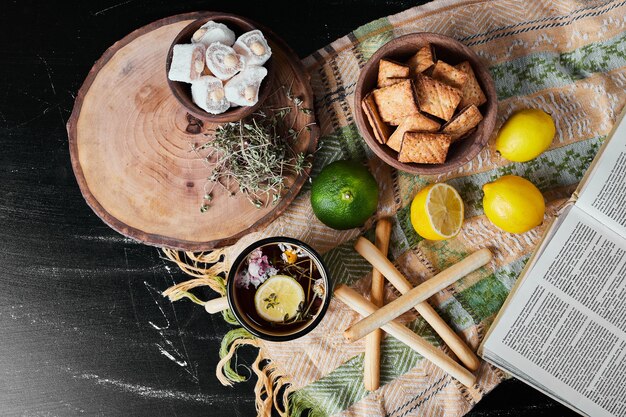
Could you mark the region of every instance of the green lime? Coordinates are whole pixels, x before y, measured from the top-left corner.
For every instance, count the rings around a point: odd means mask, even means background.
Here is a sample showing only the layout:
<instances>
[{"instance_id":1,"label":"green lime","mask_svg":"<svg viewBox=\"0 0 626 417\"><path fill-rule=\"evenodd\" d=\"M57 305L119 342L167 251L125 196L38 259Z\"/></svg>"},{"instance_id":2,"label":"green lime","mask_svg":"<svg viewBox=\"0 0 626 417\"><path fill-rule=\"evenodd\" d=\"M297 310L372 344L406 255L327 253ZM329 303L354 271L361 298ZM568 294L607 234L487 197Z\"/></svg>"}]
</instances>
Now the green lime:
<instances>
[{"instance_id":1,"label":"green lime","mask_svg":"<svg viewBox=\"0 0 626 417\"><path fill-rule=\"evenodd\" d=\"M328 164L313 181L311 192L311 202L314 213L319 220L331 228L342 230L362 226L369 217L376 211L378 204L378 184L370 172L360 162L345 160Z\"/></svg>"}]
</instances>

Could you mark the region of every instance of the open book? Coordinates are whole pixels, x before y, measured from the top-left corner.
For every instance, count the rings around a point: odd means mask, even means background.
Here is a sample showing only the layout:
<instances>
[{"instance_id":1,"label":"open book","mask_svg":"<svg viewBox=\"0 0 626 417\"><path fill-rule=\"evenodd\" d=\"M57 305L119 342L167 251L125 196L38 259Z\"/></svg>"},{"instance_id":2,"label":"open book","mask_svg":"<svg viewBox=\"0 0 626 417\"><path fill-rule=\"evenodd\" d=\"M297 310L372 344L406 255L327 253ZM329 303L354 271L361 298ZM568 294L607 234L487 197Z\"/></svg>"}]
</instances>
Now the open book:
<instances>
[{"instance_id":1,"label":"open book","mask_svg":"<svg viewBox=\"0 0 626 417\"><path fill-rule=\"evenodd\" d=\"M549 228L542 242L529 261L479 349L479 353L484 359L568 406L581 414L595 417L608 416L626 416L626 123L622 113L612 133L606 140L569 204Z\"/></svg>"}]
</instances>

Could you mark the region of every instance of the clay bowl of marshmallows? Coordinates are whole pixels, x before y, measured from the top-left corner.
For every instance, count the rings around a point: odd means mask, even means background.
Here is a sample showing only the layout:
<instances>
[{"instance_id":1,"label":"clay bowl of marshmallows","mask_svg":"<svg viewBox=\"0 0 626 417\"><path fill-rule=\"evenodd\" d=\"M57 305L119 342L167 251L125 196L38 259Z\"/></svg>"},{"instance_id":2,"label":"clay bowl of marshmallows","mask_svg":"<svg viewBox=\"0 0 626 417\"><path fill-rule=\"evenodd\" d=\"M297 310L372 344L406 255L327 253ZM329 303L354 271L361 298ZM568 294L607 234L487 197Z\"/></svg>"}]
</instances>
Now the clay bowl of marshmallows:
<instances>
[{"instance_id":1,"label":"clay bowl of marshmallows","mask_svg":"<svg viewBox=\"0 0 626 417\"><path fill-rule=\"evenodd\" d=\"M215 14L210 17L198 19L183 29L174 40L167 55L166 67L168 82L173 94L190 115L215 124L241 120L255 111L269 95L272 76L272 51L263 33L247 20L237 16L228 14Z\"/></svg>"}]
</instances>

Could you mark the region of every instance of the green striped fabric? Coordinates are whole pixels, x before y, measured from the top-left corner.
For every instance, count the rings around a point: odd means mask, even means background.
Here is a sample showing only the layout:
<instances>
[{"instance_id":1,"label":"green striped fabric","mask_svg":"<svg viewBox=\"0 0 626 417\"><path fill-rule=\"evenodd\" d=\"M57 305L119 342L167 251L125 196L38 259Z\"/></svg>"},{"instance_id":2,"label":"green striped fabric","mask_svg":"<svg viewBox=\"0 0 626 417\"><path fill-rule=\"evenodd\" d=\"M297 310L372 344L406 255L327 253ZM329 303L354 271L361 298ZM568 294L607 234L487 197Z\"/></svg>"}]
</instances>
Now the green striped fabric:
<instances>
[{"instance_id":1,"label":"green striped fabric","mask_svg":"<svg viewBox=\"0 0 626 417\"><path fill-rule=\"evenodd\" d=\"M625 11L624 2L559 2L559 7L548 9L539 3L531 2L523 8L511 1L468 2L464 10L450 1L440 1L365 25L305 61L311 70L314 89L318 98L317 111L333 113L335 128L331 125L321 128L328 133L322 138L313 174L332 161L345 158L360 159L372 157L356 128L351 115L341 103L352 99L357 75L348 75L332 84L323 81L321 75L328 75L325 65L330 59L336 63L346 56L352 56L361 66L381 46L400 34L423 30L444 33L464 40L488 63L501 102L499 118L500 122L517 108L533 106L550 110L557 120L561 120L559 142L535 160L525 163L506 163L490 154L480 155L485 159L470 172L440 177L415 176L396 172L402 206L395 212L392 239L392 260L409 250L424 256L438 270L469 252L473 242L426 244L410 226L409 205L412 197L420 188L435 181L446 181L459 190L466 204L466 219L482 217L481 185L506 174L516 174L531 179L547 196L553 190L575 186L581 179L624 103L626 52L626 33L621 29L604 36L600 28L604 22L621 21ZM367 414L358 406L371 396L363 387L363 354L358 354L318 379L296 390L292 396L292 411L296 415L308 408L314 416L347 415L429 415L425 405L446 392L442 381L432 380L413 396L403 396L382 387L378 403L385 412L377 410ZM517 254L494 270L482 269L472 278L472 282L436 305L438 313L460 333L489 324L505 300L530 254L528 250ZM336 283L354 285L370 272L370 267L353 249L351 239L326 252L324 259ZM383 384L388 385L422 364L422 357L393 338L386 338L382 348L381 378ZM419 318L409 324L412 330L439 347L442 343L425 322ZM469 34L446 24L446 20L459 24L462 15L474 22L464 24ZM450 415L460 415L470 409L474 402L450 407ZM345 97L331 100L322 97L335 97L339 88L345 89ZM524 47L523 53L506 51ZM487 391L496 385L492 384L482 390ZM579 104L575 99L584 96Z\"/></svg>"},{"instance_id":2,"label":"green striped fabric","mask_svg":"<svg viewBox=\"0 0 626 417\"><path fill-rule=\"evenodd\" d=\"M577 1L509 0L437 0L396 15L384 17L359 28L306 58L304 63L310 75L315 99L315 110L322 134L312 172L314 178L328 163L345 158L367 162L382 188L379 212L391 216L393 222L389 256L408 277L418 283L482 247L488 247L495 253L494 260L428 300L444 319L471 346L476 349L548 225L582 177L626 102L626 0ZM493 76L498 98L497 127L515 111L524 108L541 108L554 116L558 132L550 149L534 160L524 163L510 163L494 151L494 136L476 158L454 172L423 177L395 171L376 158L358 132L354 112L360 109L353 97L360 69L382 45L399 36L415 32L432 32L454 37L473 49ZM290 384L289 415L295 417L303 415L357 417L462 416L503 379L503 373L483 362L476 372L476 386L466 388L391 336L383 339L381 361L381 388L370 394L363 386L363 341L349 344L340 334L359 317L333 298L325 317L316 329L299 340L283 343L252 340L260 349L260 359L271 361L271 382L280 374L280 382ZM372 240L374 230L333 231L314 220L309 202L310 188L307 184L282 216L266 227L225 250L227 259L254 239L275 235L287 235L300 238L321 251L335 285L346 284L367 295L371 267L352 247L359 233ZM547 212L544 224L522 235L503 233L483 216L481 186L506 174L522 175L537 185L546 199ZM459 191L465 203L465 223L459 236L438 243L421 239L410 224L410 204L417 191L434 182L447 182ZM424 320L410 312L402 317L411 330L442 350L447 348ZM231 382L239 379L233 367L224 370ZM257 402L261 410L266 402L260 393ZM234 343L232 331L225 350Z\"/></svg>"},{"instance_id":3,"label":"green striped fabric","mask_svg":"<svg viewBox=\"0 0 626 417\"><path fill-rule=\"evenodd\" d=\"M515 96L526 95L549 88L565 86L589 77L596 73L604 73L626 66L626 35L622 33L615 37L606 41L589 44L569 52L557 53L536 53L491 67L490 70L495 83L499 100L503 100Z\"/></svg>"}]
</instances>

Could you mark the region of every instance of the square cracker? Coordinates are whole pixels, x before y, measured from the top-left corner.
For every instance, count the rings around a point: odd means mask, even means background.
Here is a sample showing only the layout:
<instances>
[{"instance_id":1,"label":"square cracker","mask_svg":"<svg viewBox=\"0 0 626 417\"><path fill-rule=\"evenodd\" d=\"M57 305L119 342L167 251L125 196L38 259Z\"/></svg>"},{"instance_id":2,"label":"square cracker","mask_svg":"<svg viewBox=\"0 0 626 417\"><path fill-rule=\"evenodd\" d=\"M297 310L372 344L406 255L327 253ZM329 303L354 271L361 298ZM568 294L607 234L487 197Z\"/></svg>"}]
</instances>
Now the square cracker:
<instances>
[{"instance_id":1,"label":"square cracker","mask_svg":"<svg viewBox=\"0 0 626 417\"><path fill-rule=\"evenodd\" d=\"M398 82L397 79L408 78L410 69L407 65L401 64L390 60L382 59L379 62L378 76L377 81L377 85L379 88L389 86L394 84Z\"/></svg>"},{"instance_id":2,"label":"square cracker","mask_svg":"<svg viewBox=\"0 0 626 417\"><path fill-rule=\"evenodd\" d=\"M442 132L449 134L454 142L464 136L478 125L483 118L479 110L473 103L472 105L468 106L463 109L449 122L443 127Z\"/></svg>"},{"instance_id":3,"label":"square cracker","mask_svg":"<svg viewBox=\"0 0 626 417\"><path fill-rule=\"evenodd\" d=\"M420 110L427 113L447 121L451 119L462 97L460 90L456 89L422 74L416 75L416 94Z\"/></svg>"},{"instance_id":4,"label":"square cracker","mask_svg":"<svg viewBox=\"0 0 626 417\"><path fill-rule=\"evenodd\" d=\"M467 73L462 70L456 68L442 61L437 61L437 63L435 64L431 73L431 77L435 79L460 90L461 90L469 77Z\"/></svg>"},{"instance_id":5,"label":"square cracker","mask_svg":"<svg viewBox=\"0 0 626 417\"><path fill-rule=\"evenodd\" d=\"M407 65L409 65L412 76L413 75L421 73L433 65L434 65L434 51L431 45L428 44L421 48L407 61Z\"/></svg>"},{"instance_id":6,"label":"square cracker","mask_svg":"<svg viewBox=\"0 0 626 417\"><path fill-rule=\"evenodd\" d=\"M487 99L479 84L471 65L468 61L465 61L455 66L455 68L463 71L469 76L462 90L462 99L459 105L463 108L472 104L479 106L485 103Z\"/></svg>"},{"instance_id":7,"label":"square cracker","mask_svg":"<svg viewBox=\"0 0 626 417\"><path fill-rule=\"evenodd\" d=\"M404 133L408 131L419 132L437 132L440 127L439 123L420 113L415 113L404 118L403 120L389 138L386 143L388 146L397 152L399 152L402 144Z\"/></svg>"},{"instance_id":8,"label":"square cracker","mask_svg":"<svg viewBox=\"0 0 626 417\"><path fill-rule=\"evenodd\" d=\"M407 80L407 78L389 77L391 78L387 78L382 81L383 85L382 84L383 87L387 87L401 82ZM379 87L381 87L380 84Z\"/></svg>"},{"instance_id":9,"label":"square cracker","mask_svg":"<svg viewBox=\"0 0 626 417\"><path fill-rule=\"evenodd\" d=\"M412 80L405 80L390 86L376 89L372 93L381 118L383 121L392 125L398 125L402 118L408 115L415 113L419 111L415 98L413 84Z\"/></svg>"},{"instance_id":10,"label":"square cracker","mask_svg":"<svg viewBox=\"0 0 626 417\"><path fill-rule=\"evenodd\" d=\"M365 113L376 138L379 143L384 144L390 136L392 130L390 126L383 122L380 116L371 92L368 95L364 97L361 104L364 112Z\"/></svg>"},{"instance_id":11,"label":"square cracker","mask_svg":"<svg viewBox=\"0 0 626 417\"><path fill-rule=\"evenodd\" d=\"M447 154L451 141L450 135L441 133L409 132L405 132L401 148L398 157L398 161L403 163L410 162L428 164L439 164L445 162Z\"/></svg>"}]
</instances>

